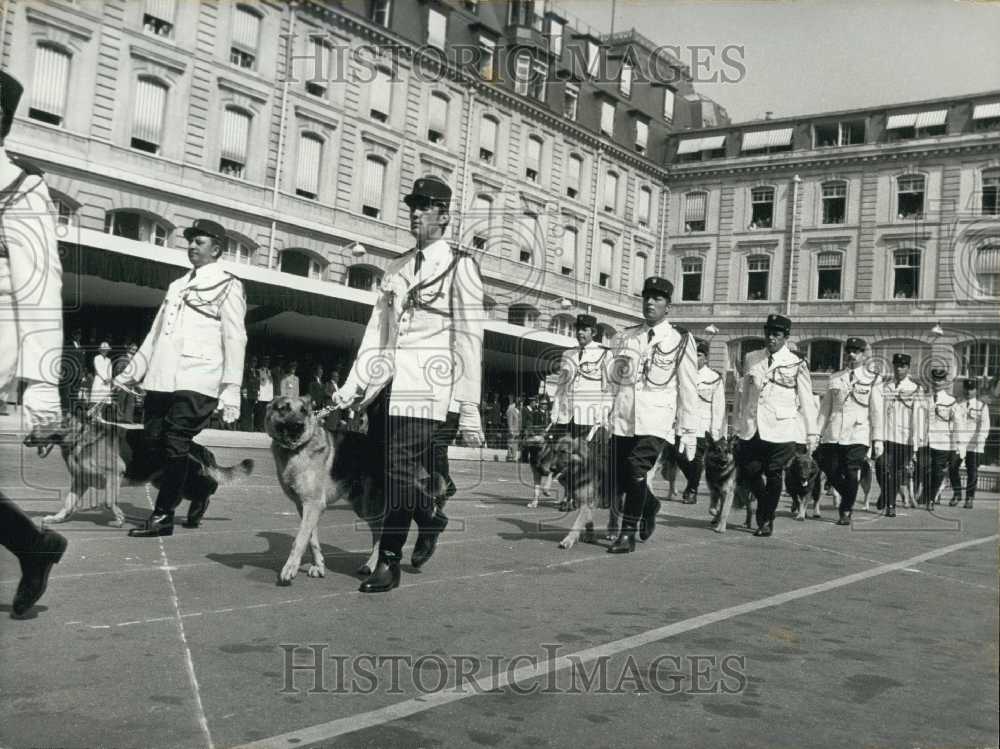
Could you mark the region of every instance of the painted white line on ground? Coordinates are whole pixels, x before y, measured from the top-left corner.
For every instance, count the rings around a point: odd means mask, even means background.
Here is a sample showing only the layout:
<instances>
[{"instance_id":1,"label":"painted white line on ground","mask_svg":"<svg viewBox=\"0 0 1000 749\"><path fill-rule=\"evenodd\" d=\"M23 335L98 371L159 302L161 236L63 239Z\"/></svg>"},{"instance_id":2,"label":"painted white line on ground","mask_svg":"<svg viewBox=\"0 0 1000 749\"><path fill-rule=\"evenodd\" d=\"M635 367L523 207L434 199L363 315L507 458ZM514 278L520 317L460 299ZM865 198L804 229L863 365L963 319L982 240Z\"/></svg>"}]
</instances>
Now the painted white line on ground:
<instances>
[{"instance_id":1,"label":"painted white line on ground","mask_svg":"<svg viewBox=\"0 0 1000 749\"><path fill-rule=\"evenodd\" d=\"M346 717L242 745L235 749L290 749L329 741L337 737L385 724L490 691L499 691L513 684L518 684L570 669L603 658L607 658L687 632L740 616L860 582L958 551L998 540L998 536L994 535L942 547L898 562L886 564L825 582L781 593L680 621L642 633L537 664L481 678L468 684L462 683L450 689L425 694L418 698L405 700L386 707Z\"/></svg>"}]
</instances>

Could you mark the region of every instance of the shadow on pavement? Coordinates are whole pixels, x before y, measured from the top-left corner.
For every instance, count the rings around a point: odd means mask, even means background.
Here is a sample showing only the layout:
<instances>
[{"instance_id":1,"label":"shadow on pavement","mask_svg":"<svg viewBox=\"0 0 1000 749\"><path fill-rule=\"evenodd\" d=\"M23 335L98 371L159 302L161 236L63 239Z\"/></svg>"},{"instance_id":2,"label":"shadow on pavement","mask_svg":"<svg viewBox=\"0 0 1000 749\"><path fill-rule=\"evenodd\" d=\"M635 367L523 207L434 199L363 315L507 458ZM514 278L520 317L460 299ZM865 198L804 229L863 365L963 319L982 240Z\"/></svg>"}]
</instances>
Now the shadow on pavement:
<instances>
[{"instance_id":1,"label":"shadow on pavement","mask_svg":"<svg viewBox=\"0 0 1000 749\"><path fill-rule=\"evenodd\" d=\"M286 561L291 550L294 536L289 534L265 531L256 534L257 537L265 539L270 546L266 551L228 554L210 553L205 557L235 570L250 567L275 572L275 579ZM321 550L325 558L325 566L328 573L334 573L357 579L357 570L367 559L367 553L350 552L340 548L321 543ZM308 548L303 556L303 566L312 562L311 552Z\"/></svg>"}]
</instances>

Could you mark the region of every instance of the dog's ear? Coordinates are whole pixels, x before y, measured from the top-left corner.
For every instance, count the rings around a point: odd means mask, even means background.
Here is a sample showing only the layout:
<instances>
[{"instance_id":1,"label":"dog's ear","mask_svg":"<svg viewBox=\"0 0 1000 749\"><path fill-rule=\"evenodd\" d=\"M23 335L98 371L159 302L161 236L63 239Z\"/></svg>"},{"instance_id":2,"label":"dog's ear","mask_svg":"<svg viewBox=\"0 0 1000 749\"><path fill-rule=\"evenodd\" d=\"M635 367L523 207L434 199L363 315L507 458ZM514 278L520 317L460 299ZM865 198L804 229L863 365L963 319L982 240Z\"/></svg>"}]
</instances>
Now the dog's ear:
<instances>
[{"instance_id":1,"label":"dog's ear","mask_svg":"<svg viewBox=\"0 0 1000 749\"><path fill-rule=\"evenodd\" d=\"M705 441L707 449L713 449L716 444L712 436L710 431L706 430L704 436Z\"/></svg>"}]
</instances>

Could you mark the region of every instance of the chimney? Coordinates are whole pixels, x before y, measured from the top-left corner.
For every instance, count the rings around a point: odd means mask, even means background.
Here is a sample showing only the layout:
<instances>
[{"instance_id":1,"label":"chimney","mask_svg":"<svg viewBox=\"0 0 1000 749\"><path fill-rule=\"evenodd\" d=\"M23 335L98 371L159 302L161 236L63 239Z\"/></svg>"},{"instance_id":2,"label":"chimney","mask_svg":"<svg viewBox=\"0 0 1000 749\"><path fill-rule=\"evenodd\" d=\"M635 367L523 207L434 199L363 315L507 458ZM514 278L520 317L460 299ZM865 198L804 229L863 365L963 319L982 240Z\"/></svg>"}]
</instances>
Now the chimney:
<instances>
[{"instance_id":1,"label":"chimney","mask_svg":"<svg viewBox=\"0 0 1000 749\"><path fill-rule=\"evenodd\" d=\"M768 120L772 119L773 113L773 111L766 111L764 120Z\"/></svg>"}]
</instances>

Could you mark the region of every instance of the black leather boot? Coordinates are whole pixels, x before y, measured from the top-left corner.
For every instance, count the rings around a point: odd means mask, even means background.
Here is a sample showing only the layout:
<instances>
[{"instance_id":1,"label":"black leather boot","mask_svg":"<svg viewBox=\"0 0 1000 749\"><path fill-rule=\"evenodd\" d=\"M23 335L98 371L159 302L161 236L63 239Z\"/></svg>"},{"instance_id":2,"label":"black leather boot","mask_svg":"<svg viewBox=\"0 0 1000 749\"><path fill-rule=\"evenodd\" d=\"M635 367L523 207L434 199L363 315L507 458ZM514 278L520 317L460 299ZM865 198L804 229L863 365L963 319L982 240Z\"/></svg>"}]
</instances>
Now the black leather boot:
<instances>
[{"instance_id":1,"label":"black leather boot","mask_svg":"<svg viewBox=\"0 0 1000 749\"><path fill-rule=\"evenodd\" d=\"M614 543L608 547L607 552L611 554L621 554L634 552L635 548L635 532L631 530L627 531L623 530Z\"/></svg>"},{"instance_id":2,"label":"black leather boot","mask_svg":"<svg viewBox=\"0 0 1000 749\"><path fill-rule=\"evenodd\" d=\"M896 518L896 509L894 505L890 506L886 509L885 517L890 518Z\"/></svg>"},{"instance_id":3,"label":"black leather boot","mask_svg":"<svg viewBox=\"0 0 1000 749\"><path fill-rule=\"evenodd\" d=\"M851 526L851 516L853 514L849 511L846 512L841 512L839 518L836 522L837 525L842 526Z\"/></svg>"},{"instance_id":4,"label":"black leather boot","mask_svg":"<svg viewBox=\"0 0 1000 749\"><path fill-rule=\"evenodd\" d=\"M435 550L439 535L447 527L448 519L442 512L436 512L427 527L420 529L411 557L411 564L416 568L422 567L431 557Z\"/></svg>"},{"instance_id":5,"label":"black leather boot","mask_svg":"<svg viewBox=\"0 0 1000 749\"><path fill-rule=\"evenodd\" d=\"M963 509L969 509L973 508L974 496L972 495L968 495L964 504Z\"/></svg>"},{"instance_id":6,"label":"black leather boot","mask_svg":"<svg viewBox=\"0 0 1000 749\"><path fill-rule=\"evenodd\" d=\"M753 535L757 537L770 537L773 533L773 521L769 521L760 525L756 530Z\"/></svg>"},{"instance_id":7,"label":"black leather boot","mask_svg":"<svg viewBox=\"0 0 1000 749\"><path fill-rule=\"evenodd\" d=\"M142 527L129 530L128 535L132 537L154 537L169 536L173 534L173 513L168 513L154 512Z\"/></svg>"},{"instance_id":8,"label":"black leather boot","mask_svg":"<svg viewBox=\"0 0 1000 749\"><path fill-rule=\"evenodd\" d=\"M65 537L51 530L43 530L38 539L29 550L18 554L22 573L15 595L11 611L14 618L19 618L29 611L45 592L49 575L54 564L60 561L67 547L67 541Z\"/></svg>"},{"instance_id":9,"label":"black leather boot","mask_svg":"<svg viewBox=\"0 0 1000 749\"><path fill-rule=\"evenodd\" d=\"M686 489L683 494L682 500L683 504L697 504L697 492L692 489Z\"/></svg>"},{"instance_id":10,"label":"black leather boot","mask_svg":"<svg viewBox=\"0 0 1000 749\"><path fill-rule=\"evenodd\" d=\"M183 523L183 527L193 529L198 528L202 519L210 504L210 499L206 497L202 500L192 500L190 504L185 522Z\"/></svg>"},{"instance_id":11,"label":"black leather boot","mask_svg":"<svg viewBox=\"0 0 1000 749\"><path fill-rule=\"evenodd\" d=\"M366 593L387 592L399 586L400 582L400 560L399 555L393 552L384 551L379 554L379 560L374 571L359 587L359 592Z\"/></svg>"}]
</instances>

